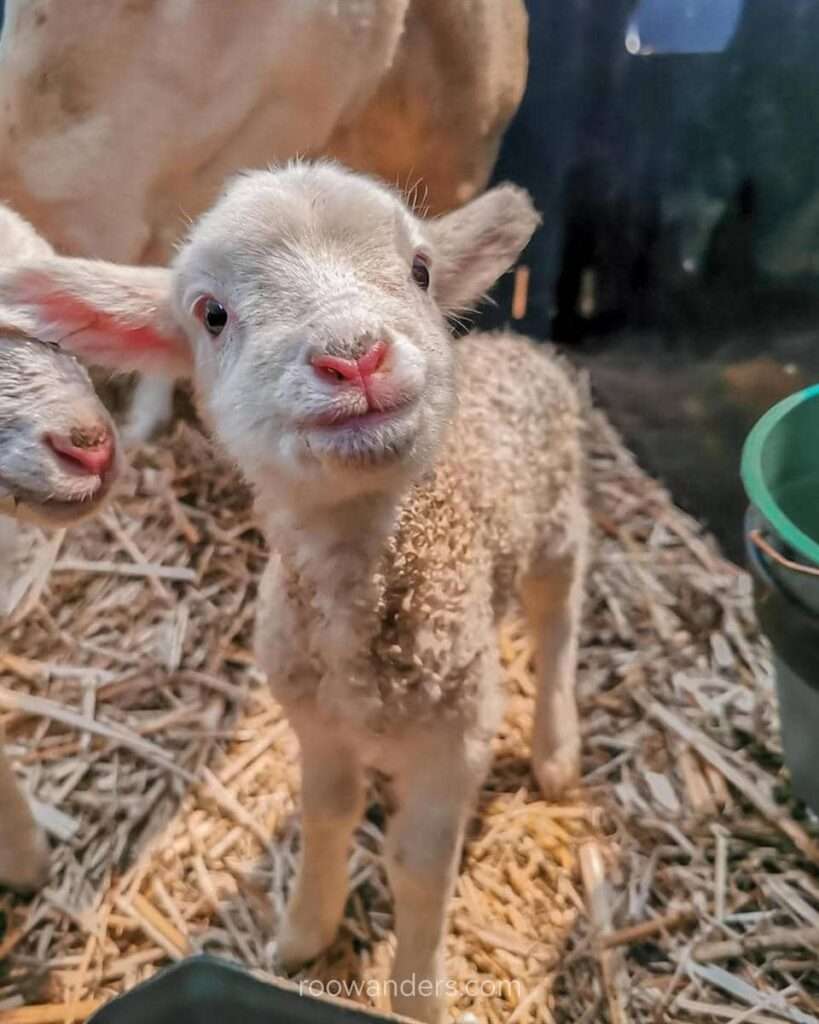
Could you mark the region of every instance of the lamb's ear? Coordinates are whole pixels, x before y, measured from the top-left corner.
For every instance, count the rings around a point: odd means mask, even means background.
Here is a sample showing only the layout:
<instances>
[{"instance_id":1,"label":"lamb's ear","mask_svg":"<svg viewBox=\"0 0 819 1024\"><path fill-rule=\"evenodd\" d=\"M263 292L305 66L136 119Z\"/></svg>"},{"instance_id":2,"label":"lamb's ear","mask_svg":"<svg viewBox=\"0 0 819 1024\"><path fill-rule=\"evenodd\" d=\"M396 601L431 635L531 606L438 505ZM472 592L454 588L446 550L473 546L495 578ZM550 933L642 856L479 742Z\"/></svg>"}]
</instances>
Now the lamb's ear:
<instances>
[{"instance_id":1,"label":"lamb's ear","mask_svg":"<svg viewBox=\"0 0 819 1024\"><path fill-rule=\"evenodd\" d=\"M434 295L444 310L468 307L478 300L515 261L528 242L540 222L540 218L527 191L506 183L492 189L459 209L430 222L426 228L435 248L435 262L432 268Z\"/></svg>"},{"instance_id":2,"label":"lamb's ear","mask_svg":"<svg viewBox=\"0 0 819 1024\"><path fill-rule=\"evenodd\" d=\"M136 370L180 376L188 376L192 367L191 349L184 333L176 323L171 308L171 271L159 268L140 268L74 258L53 257L36 263L25 264L0 272L0 313L44 340L56 342L89 363L121 370Z\"/></svg>"}]
</instances>

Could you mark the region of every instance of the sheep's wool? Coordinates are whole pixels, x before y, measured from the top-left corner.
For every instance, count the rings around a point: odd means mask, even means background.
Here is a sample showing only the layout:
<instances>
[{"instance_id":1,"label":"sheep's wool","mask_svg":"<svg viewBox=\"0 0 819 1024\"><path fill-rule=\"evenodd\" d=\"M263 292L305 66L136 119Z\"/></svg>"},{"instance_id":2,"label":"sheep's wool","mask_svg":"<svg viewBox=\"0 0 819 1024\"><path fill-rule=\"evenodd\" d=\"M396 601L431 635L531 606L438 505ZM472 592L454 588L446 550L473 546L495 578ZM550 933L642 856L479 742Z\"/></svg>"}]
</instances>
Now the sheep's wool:
<instances>
[{"instance_id":1,"label":"sheep's wool","mask_svg":"<svg viewBox=\"0 0 819 1024\"><path fill-rule=\"evenodd\" d=\"M437 461L403 496L391 531L361 579L332 583L293 547L275 552L262 589L264 636L258 638L260 660L269 668L273 690L287 707L318 698L323 711L381 736L402 730L402 723L446 716L459 718L465 728L493 731L500 713L499 670L494 627L527 574L548 574L550 563L582 551L586 520L583 508L579 400L568 376L552 353L511 334L473 334L456 343L458 408Z\"/></svg>"}]
</instances>

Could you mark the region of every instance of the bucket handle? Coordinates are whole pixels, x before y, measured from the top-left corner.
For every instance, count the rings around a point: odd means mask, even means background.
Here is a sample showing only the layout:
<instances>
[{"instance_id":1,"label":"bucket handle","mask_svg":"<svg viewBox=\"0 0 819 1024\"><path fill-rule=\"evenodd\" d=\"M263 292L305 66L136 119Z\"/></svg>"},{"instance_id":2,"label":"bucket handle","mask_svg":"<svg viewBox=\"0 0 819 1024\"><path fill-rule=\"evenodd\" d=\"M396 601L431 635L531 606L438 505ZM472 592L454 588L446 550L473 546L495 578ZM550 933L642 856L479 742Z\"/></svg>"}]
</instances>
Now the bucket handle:
<instances>
[{"instance_id":1,"label":"bucket handle","mask_svg":"<svg viewBox=\"0 0 819 1024\"><path fill-rule=\"evenodd\" d=\"M810 567L786 558L767 541L760 530L754 529L748 532L748 539L769 558L785 568L798 573L814 577L819 577L819 568Z\"/></svg>"}]
</instances>

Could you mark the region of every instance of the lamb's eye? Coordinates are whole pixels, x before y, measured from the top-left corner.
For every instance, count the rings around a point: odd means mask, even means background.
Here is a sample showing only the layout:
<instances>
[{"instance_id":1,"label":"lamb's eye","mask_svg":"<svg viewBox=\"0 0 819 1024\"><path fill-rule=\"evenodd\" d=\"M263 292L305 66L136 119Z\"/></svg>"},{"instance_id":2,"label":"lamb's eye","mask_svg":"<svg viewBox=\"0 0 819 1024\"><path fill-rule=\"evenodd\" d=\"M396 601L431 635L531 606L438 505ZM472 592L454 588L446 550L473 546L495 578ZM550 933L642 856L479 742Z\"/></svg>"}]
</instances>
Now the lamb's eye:
<instances>
[{"instance_id":1,"label":"lamb's eye","mask_svg":"<svg viewBox=\"0 0 819 1024\"><path fill-rule=\"evenodd\" d=\"M420 253L415 255L412 265L412 276L415 283L423 290L428 290L430 283L429 261L427 257Z\"/></svg>"},{"instance_id":2,"label":"lamb's eye","mask_svg":"<svg viewBox=\"0 0 819 1024\"><path fill-rule=\"evenodd\" d=\"M215 337L220 336L228 321L228 311L216 300L210 296L204 296L199 299L194 307L194 314L203 324L208 332Z\"/></svg>"}]
</instances>

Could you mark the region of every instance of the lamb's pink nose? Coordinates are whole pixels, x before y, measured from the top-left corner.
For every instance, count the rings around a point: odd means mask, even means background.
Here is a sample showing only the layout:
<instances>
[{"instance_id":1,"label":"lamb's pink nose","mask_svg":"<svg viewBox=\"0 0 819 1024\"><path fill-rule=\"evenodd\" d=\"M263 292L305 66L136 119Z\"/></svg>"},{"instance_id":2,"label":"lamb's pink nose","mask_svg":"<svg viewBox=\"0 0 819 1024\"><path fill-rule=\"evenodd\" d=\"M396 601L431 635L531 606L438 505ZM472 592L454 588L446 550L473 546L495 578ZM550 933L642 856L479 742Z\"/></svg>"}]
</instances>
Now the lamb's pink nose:
<instances>
[{"instance_id":1,"label":"lamb's pink nose","mask_svg":"<svg viewBox=\"0 0 819 1024\"><path fill-rule=\"evenodd\" d=\"M110 469L114 460L114 440L111 431L106 427L97 427L89 430L81 429L74 429L68 437L52 433L46 436L46 441L52 449L76 468L91 475L102 476Z\"/></svg>"},{"instance_id":2,"label":"lamb's pink nose","mask_svg":"<svg viewBox=\"0 0 819 1024\"><path fill-rule=\"evenodd\" d=\"M361 357L355 360L323 355L315 356L311 359L311 364L319 377L333 383L359 383L363 385L383 364L388 351L388 345L383 341L377 341Z\"/></svg>"}]
</instances>

